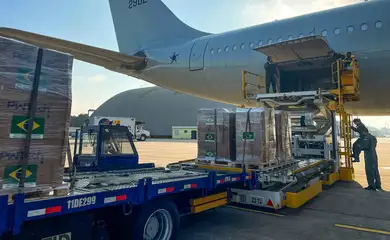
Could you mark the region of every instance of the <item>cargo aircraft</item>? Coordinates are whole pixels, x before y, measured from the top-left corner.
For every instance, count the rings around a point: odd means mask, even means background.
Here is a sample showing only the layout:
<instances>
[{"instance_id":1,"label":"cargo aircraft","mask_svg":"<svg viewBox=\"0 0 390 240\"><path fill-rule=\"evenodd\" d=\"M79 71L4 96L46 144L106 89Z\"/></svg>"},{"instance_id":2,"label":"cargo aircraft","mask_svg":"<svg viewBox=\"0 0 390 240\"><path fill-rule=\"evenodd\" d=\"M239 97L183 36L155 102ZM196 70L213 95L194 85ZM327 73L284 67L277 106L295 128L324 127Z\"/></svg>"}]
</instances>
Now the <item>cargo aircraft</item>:
<instances>
[{"instance_id":1,"label":"cargo aircraft","mask_svg":"<svg viewBox=\"0 0 390 240\"><path fill-rule=\"evenodd\" d=\"M42 47L52 49L71 54L78 60L101 66L107 69L137 78L171 90L221 102L237 105L245 104L250 107L252 103L247 103L242 94L242 70L253 72L264 78L265 73L264 64L269 55L278 64L281 74L279 91L298 91L316 89L326 86L330 80L330 61L332 53L341 53L352 52L360 64L361 82L361 101L347 104L347 110L351 110L354 114L369 116L390 115L390 98L389 94L390 84L390 0L374 0L272 22L217 34L208 33L191 28L176 17L161 0L109 0L113 20L118 44L119 52L104 49L9 28L0 28L0 36L12 38ZM280 50L281 43L288 47Z\"/></svg>"}]
</instances>

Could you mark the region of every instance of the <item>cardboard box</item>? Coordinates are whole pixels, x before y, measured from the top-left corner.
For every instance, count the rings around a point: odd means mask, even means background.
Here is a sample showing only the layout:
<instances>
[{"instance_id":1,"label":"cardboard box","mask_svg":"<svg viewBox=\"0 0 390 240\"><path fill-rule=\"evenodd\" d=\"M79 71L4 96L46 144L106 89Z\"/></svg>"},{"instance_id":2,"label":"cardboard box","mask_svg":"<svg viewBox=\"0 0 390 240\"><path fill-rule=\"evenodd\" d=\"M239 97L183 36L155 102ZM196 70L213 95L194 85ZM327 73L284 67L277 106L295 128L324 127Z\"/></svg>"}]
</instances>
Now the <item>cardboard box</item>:
<instances>
[{"instance_id":1,"label":"cardboard box","mask_svg":"<svg viewBox=\"0 0 390 240\"><path fill-rule=\"evenodd\" d=\"M241 164L242 163L252 165L262 165L276 162L276 149L275 126L275 119L274 110L269 108L258 108L246 109L238 108L236 111L236 147L237 153L236 158L236 162Z\"/></svg>"},{"instance_id":2,"label":"cardboard box","mask_svg":"<svg viewBox=\"0 0 390 240\"><path fill-rule=\"evenodd\" d=\"M291 146L292 148L292 139L291 124L291 120L288 112L279 110L275 110L275 118L276 140L276 156L280 163L293 160Z\"/></svg>"},{"instance_id":3,"label":"cardboard box","mask_svg":"<svg viewBox=\"0 0 390 240\"><path fill-rule=\"evenodd\" d=\"M235 161L235 114L233 110L229 109L200 109L198 112L198 160L230 161Z\"/></svg>"},{"instance_id":4,"label":"cardboard box","mask_svg":"<svg viewBox=\"0 0 390 240\"><path fill-rule=\"evenodd\" d=\"M70 124L72 68L73 60L72 56L55 51L44 49L43 53L42 64L37 101L37 108L35 114L29 158L29 167L30 171L29 182L26 186L33 185L34 180L36 185L57 185L62 183L64 165L67 147L68 130ZM38 47L5 38L0 38L0 182L6 187L16 186L14 175L20 167L27 131L28 111L35 73L38 53Z\"/></svg>"}]
</instances>

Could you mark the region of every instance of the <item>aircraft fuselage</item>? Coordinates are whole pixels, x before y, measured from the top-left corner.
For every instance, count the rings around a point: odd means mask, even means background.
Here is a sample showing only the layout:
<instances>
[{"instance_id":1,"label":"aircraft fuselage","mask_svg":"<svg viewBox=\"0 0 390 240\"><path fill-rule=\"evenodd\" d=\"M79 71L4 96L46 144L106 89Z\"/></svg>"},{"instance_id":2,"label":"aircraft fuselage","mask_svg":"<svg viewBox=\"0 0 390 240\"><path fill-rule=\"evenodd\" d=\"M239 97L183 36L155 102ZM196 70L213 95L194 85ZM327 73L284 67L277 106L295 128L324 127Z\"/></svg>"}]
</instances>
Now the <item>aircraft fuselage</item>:
<instances>
[{"instance_id":1,"label":"aircraft fuselage","mask_svg":"<svg viewBox=\"0 0 390 240\"><path fill-rule=\"evenodd\" d=\"M373 1L301 16L284 20L280 20L260 25L218 34L207 35L182 44L160 49L150 49L144 50L149 62L147 68L135 76L160 86L204 98L236 105L245 104L241 89L241 79L242 69L264 76L265 55L252 49L259 46L311 35L321 35L328 41L330 48L339 53L353 52L360 65L361 81L361 101L345 105L355 115L390 115L390 99L387 95L390 88L390 81L387 79L390 73L390 44L388 40L390 33L390 1Z\"/></svg>"}]
</instances>

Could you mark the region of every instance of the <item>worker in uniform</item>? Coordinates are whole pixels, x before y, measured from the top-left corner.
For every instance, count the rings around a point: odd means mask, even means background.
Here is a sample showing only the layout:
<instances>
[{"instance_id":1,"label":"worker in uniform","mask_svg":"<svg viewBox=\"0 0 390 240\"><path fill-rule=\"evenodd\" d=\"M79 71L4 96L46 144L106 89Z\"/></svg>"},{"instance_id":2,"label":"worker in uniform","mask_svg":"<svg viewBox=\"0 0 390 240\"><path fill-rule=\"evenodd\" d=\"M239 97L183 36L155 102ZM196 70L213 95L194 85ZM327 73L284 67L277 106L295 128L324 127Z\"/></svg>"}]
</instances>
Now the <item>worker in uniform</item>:
<instances>
[{"instance_id":1,"label":"worker in uniform","mask_svg":"<svg viewBox=\"0 0 390 240\"><path fill-rule=\"evenodd\" d=\"M368 129L366 127L362 122L360 119L357 118L353 120L353 123L357 126L351 126L351 129L359 134L359 138L353 143L352 151L353 149L352 157L354 158L353 162L360 162L359 156L361 149L360 151L358 150L363 148L359 145L363 144L364 138L364 133L368 133Z\"/></svg>"},{"instance_id":2,"label":"worker in uniform","mask_svg":"<svg viewBox=\"0 0 390 240\"><path fill-rule=\"evenodd\" d=\"M273 62L271 57L269 57L268 56L267 61L264 66L266 73L266 93L270 93L270 92L269 88L271 87L272 84L273 93L276 93L276 86L277 78L279 78L280 77L278 72L276 64Z\"/></svg>"},{"instance_id":3,"label":"worker in uniform","mask_svg":"<svg viewBox=\"0 0 390 240\"><path fill-rule=\"evenodd\" d=\"M377 143L377 139L374 136L367 132L362 132L362 138L361 142L357 148L355 149L357 154L360 154L361 151L364 151L365 165L365 169L367 180L368 186L364 189L368 190L379 191L383 191L382 187L381 186L381 181L378 166L378 158L376 150Z\"/></svg>"},{"instance_id":4,"label":"worker in uniform","mask_svg":"<svg viewBox=\"0 0 390 240\"><path fill-rule=\"evenodd\" d=\"M352 56L351 52L347 52L346 56L343 60L344 64L344 69L347 70L352 70L353 59Z\"/></svg>"}]
</instances>

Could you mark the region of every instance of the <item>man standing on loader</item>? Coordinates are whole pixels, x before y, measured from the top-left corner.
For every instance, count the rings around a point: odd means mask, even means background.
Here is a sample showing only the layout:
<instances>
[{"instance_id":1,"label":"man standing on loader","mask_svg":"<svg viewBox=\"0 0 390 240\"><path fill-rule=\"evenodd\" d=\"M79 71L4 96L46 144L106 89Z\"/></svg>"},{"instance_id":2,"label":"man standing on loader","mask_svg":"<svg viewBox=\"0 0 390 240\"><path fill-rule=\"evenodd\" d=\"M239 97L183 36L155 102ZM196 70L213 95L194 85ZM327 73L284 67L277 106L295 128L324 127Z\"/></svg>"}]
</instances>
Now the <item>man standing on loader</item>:
<instances>
[{"instance_id":1,"label":"man standing on loader","mask_svg":"<svg viewBox=\"0 0 390 240\"><path fill-rule=\"evenodd\" d=\"M272 60L272 58L268 56L267 61L264 66L266 74L266 93L270 93L270 88L272 84L272 88L274 94L275 93L277 92L277 79L281 78L276 65Z\"/></svg>"}]
</instances>

